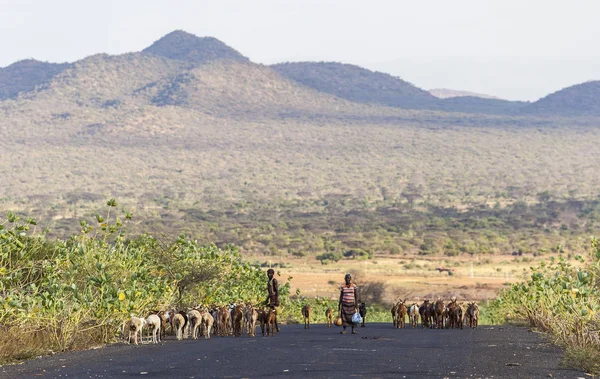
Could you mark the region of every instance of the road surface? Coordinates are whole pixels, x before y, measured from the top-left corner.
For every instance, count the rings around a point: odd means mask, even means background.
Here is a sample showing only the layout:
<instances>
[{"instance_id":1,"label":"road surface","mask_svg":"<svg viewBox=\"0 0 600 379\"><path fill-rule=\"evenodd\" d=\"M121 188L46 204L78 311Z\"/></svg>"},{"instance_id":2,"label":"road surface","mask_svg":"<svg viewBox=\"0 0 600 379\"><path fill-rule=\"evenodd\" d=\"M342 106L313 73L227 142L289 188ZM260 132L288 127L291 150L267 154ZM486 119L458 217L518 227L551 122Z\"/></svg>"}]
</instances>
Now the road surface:
<instances>
[{"instance_id":1,"label":"road surface","mask_svg":"<svg viewBox=\"0 0 600 379\"><path fill-rule=\"evenodd\" d=\"M29 360L21 364L0 367L0 378L298 378L302 377L319 378L540 378L584 378L584 373L560 367L562 352L544 340L544 336L524 328L509 326L481 326L476 330L446 330L394 329L391 324L371 324L359 329L357 335L341 335L339 326L329 329L324 325L312 325L308 331L301 325L283 325L280 333L270 338L259 336L252 338L247 336L177 341L171 336L162 345L128 345L120 343L97 349L67 353Z\"/></svg>"}]
</instances>

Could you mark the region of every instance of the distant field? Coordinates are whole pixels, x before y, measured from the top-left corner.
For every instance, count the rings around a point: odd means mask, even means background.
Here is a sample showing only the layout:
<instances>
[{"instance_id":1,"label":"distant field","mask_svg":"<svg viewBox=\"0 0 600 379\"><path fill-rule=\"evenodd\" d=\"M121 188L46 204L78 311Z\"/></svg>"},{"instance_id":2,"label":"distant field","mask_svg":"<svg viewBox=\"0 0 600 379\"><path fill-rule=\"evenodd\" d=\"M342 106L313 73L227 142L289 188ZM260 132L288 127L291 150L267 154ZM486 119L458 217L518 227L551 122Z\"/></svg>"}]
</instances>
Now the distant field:
<instances>
[{"instance_id":1,"label":"distant field","mask_svg":"<svg viewBox=\"0 0 600 379\"><path fill-rule=\"evenodd\" d=\"M311 259L285 258L284 268L276 268L284 282L291 275L292 293L298 288L303 296L337 299L339 295L339 287L343 282L344 274L348 272L354 275L357 284L379 282L383 284L384 289L382 303L392 303L401 298L416 301L441 297L445 299L455 296L461 301L485 301L496 298L499 291L508 285L530 275L529 267L540 263L542 259L524 257L500 256L476 257L472 259L461 258L407 256L390 258L381 256L365 261L345 260L323 266L319 261ZM266 264L281 263L276 260L270 260L266 257L249 257L250 261ZM452 268L453 275L438 271L437 268Z\"/></svg>"}]
</instances>

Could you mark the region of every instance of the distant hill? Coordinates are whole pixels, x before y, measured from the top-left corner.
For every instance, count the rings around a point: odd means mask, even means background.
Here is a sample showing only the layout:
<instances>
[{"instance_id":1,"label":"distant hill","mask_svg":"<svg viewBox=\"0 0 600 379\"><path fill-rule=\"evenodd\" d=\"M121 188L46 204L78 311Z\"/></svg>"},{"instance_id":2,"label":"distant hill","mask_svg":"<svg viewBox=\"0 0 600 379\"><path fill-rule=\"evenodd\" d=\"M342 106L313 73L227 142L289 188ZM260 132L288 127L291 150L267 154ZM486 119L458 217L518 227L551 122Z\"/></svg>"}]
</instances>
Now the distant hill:
<instances>
[{"instance_id":1,"label":"distant hill","mask_svg":"<svg viewBox=\"0 0 600 379\"><path fill-rule=\"evenodd\" d=\"M471 113L506 115L508 116L517 114L520 110L529 103L518 101L510 101L506 100L485 98L470 96L458 96L440 99L441 105L439 109L448 112Z\"/></svg>"},{"instance_id":2,"label":"distant hill","mask_svg":"<svg viewBox=\"0 0 600 379\"><path fill-rule=\"evenodd\" d=\"M56 75L70 66L69 64L60 64L37 61L38 60L29 59L14 63L4 68L0 68L0 100L16 97L19 93L33 90L37 86L46 82Z\"/></svg>"},{"instance_id":3,"label":"distant hill","mask_svg":"<svg viewBox=\"0 0 600 379\"><path fill-rule=\"evenodd\" d=\"M377 104L408 109L433 109L437 107L438 99L429 93L397 77L384 73L371 71L355 65L332 62L298 62L296 63L285 63L269 66L282 75L290 79L321 92L325 92L355 102Z\"/></svg>"},{"instance_id":4,"label":"distant hill","mask_svg":"<svg viewBox=\"0 0 600 379\"><path fill-rule=\"evenodd\" d=\"M161 38L142 51L171 59L182 60L199 64L204 63L218 59L224 59L242 62L249 62L249 59L245 57L238 52L217 39L212 37L198 37L192 34L179 30L170 33Z\"/></svg>"},{"instance_id":5,"label":"distant hill","mask_svg":"<svg viewBox=\"0 0 600 379\"><path fill-rule=\"evenodd\" d=\"M591 81L584 83L575 85L563 89L546 96L522 109L522 114L541 115L568 116L600 116L600 81Z\"/></svg>"},{"instance_id":6,"label":"distant hill","mask_svg":"<svg viewBox=\"0 0 600 379\"><path fill-rule=\"evenodd\" d=\"M487 99L492 99L501 100L500 98L493 96L466 91L448 89L440 88L432 89L427 92L438 98L443 99L458 97L473 97Z\"/></svg>"},{"instance_id":7,"label":"distant hill","mask_svg":"<svg viewBox=\"0 0 600 379\"><path fill-rule=\"evenodd\" d=\"M439 98L398 77L349 64L330 62L307 62L285 63L269 66L257 65L234 49L213 37L201 37L179 30L167 34L142 51L118 56L98 54L73 63L62 64L25 60L0 69L0 101L22 97L29 102L10 104L10 109L21 106L26 108L27 115L46 114L40 122L46 122L47 113L70 115L71 120L91 118L89 113L81 112L82 108L99 106L103 109L138 107L137 112L144 113L146 104L160 107L173 106L189 108L209 114L244 116L253 117L267 111L271 116L318 117L314 115L339 115L363 118L374 117L405 117L397 109L458 113L453 118L463 117L459 113L469 113L512 116L519 115L545 115L578 116L600 115L598 102L599 82L590 82L564 89L533 103L508 101L462 91L432 90Z\"/></svg>"},{"instance_id":8,"label":"distant hill","mask_svg":"<svg viewBox=\"0 0 600 379\"><path fill-rule=\"evenodd\" d=\"M331 62L301 62L277 64L270 66L282 75L292 80L321 92L329 93L341 98L360 103L375 104L405 109L414 109L466 113L476 113L510 115L527 103L513 102L497 99L487 99L470 96L464 96L441 99L424 90L417 87L412 84L392 75L373 71L354 65Z\"/></svg>"}]
</instances>

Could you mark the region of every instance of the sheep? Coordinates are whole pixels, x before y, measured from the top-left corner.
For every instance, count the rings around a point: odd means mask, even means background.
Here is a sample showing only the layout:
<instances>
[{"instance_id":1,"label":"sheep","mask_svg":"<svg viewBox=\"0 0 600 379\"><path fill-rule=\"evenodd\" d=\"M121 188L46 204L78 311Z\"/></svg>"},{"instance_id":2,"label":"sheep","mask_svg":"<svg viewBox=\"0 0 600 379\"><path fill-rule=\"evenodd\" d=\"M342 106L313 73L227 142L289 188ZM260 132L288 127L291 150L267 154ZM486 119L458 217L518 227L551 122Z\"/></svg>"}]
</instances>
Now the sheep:
<instances>
[{"instance_id":1,"label":"sheep","mask_svg":"<svg viewBox=\"0 0 600 379\"><path fill-rule=\"evenodd\" d=\"M194 309L190 311L189 311L187 315L190 325L192 339L198 339L198 330L201 324L203 316L201 314L198 310Z\"/></svg>"},{"instance_id":2,"label":"sheep","mask_svg":"<svg viewBox=\"0 0 600 379\"><path fill-rule=\"evenodd\" d=\"M419 308L417 304L418 303L413 303L410 307L408 312L409 320L411 324L412 328L416 328L418 323L419 313Z\"/></svg>"},{"instance_id":3,"label":"sheep","mask_svg":"<svg viewBox=\"0 0 600 379\"><path fill-rule=\"evenodd\" d=\"M327 308L325 315L328 323L328 328L331 328L333 323L333 309L331 308Z\"/></svg>"},{"instance_id":4,"label":"sheep","mask_svg":"<svg viewBox=\"0 0 600 379\"><path fill-rule=\"evenodd\" d=\"M161 342L160 338L161 324L161 320L159 316L155 314L150 314L146 319L146 324L148 328L148 335L150 335L150 331L152 331L152 343L156 344L159 342Z\"/></svg>"},{"instance_id":5,"label":"sheep","mask_svg":"<svg viewBox=\"0 0 600 379\"><path fill-rule=\"evenodd\" d=\"M304 327L305 329L309 329L310 327L311 307L310 305L304 305L301 310L304 320Z\"/></svg>"},{"instance_id":6,"label":"sheep","mask_svg":"<svg viewBox=\"0 0 600 379\"><path fill-rule=\"evenodd\" d=\"M143 318L135 317L131 317L129 321L125 325L129 332L128 337L128 343L131 343L132 337L133 332L133 338L135 345L138 345L138 333L140 336L140 342L142 342L142 329L146 324L146 320Z\"/></svg>"}]
</instances>

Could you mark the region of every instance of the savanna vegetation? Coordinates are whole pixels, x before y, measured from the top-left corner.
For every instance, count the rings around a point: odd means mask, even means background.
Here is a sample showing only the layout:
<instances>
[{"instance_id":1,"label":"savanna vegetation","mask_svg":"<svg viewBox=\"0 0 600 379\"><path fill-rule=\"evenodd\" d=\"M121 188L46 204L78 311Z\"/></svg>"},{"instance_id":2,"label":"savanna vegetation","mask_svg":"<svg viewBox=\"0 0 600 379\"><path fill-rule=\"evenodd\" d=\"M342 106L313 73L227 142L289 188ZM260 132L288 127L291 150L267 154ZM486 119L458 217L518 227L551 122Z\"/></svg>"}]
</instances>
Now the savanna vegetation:
<instances>
[{"instance_id":1,"label":"savanna vegetation","mask_svg":"<svg viewBox=\"0 0 600 379\"><path fill-rule=\"evenodd\" d=\"M507 306L521 304L509 293L537 296L539 280L548 288L555 288L548 266L568 273L580 265L575 258L587 250L588 236L598 232L600 217L600 153L595 82L549 98L553 110L567 104L583 106L574 118L548 117L568 113L533 111L541 117L470 114L388 107L374 101L353 102L287 79L271 68L252 63L214 39L198 41L186 34L176 33L147 51L116 56L96 55L65 66L43 68L38 79L5 90L0 105L0 212L9 214L0 229L2 302L0 319L4 332L0 350L8 356L31 356L41 351L66 349L112 340L123 316L168 305L186 306L201 302L253 301L262 297L264 275L255 262L275 261L285 265L294 260L314 263L328 275L356 262L382 267L386 285L401 271L424 277L424 286L453 281L444 294L462 289L468 263L485 265L505 286L517 279L518 269L502 262L516 258L519 265L552 257L556 260L539 269L537 282L518 286L501 298ZM328 290L311 297L318 322L335 296L334 282ZM344 91L351 94L361 85L385 86L365 79L357 67L344 67L353 71L354 83L342 83ZM301 292L286 299L291 322L306 299ZM399 80L408 95L430 99L429 95ZM457 270L437 272L435 259L454 262L444 264ZM40 65L26 62L10 69L17 73ZM112 196L120 200L109 204L110 215L99 204ZM472 287L480 291L487 283L470 276ZM407 294L406 289L383 298L381 304ZM5 345L17 335L23 344ZM224 275L224 281L215 282L216 271ZM318 74L313 79L338 79ZM494 105L477 103L478 110ZM379 317L373 308L371 321ZM394 78L379 74L382 81Z\"/></svg>"},{"instance_id":2,"label":"savanna vegetation","mask_svg":"<svg viewBox=\"0 0 600 379\"><path fill-rule=\"evenodd\" d=\"M79 233L63 239L49 238L37 230L37 222L31 218L23 220L10 212L0 226L0 362L28 358L36 355L88 347L115 341L124 322L132 315L145 316L153 309L184 309L195 306L223 305L240 302L262 305L266 297L266 274L260 267L243 261L238 249L233 246L219 248L214 245L203 245L182 235L173 240L143 234L130 239L125 232L126 226L131 220L131 214L115 215L116 200L112 199L107 202L108 210L104 215L97 214L93 222L81 221ZM314 321L324 321L326 307L338 307L333 301L321 298L305 299L298 290L290 297L290 277L280 284L281 318L283 322L297 322L300 317L300 308L305 304L311 304L315 310ZM382 320L371 306L373 321Z\"/></svg>"},{"instance_id":3,"label":"savanna vegetation","mask_svg":"<svg viewBox=\"0 0 600 379\"><path fill-rule=\"evenodd\" d=\"M576 256L576 261L572 263L561 257L557 258L553 257L537 266L531 268L531 276L527 281L515 283L508 289L502 291L489 310L497 322L515 321L525 322L550 334L552 340L566 348L565 362L593 374L600 374L600 246L597 238L592 238L590 252Z\"/></svg>"}]
</instances>

